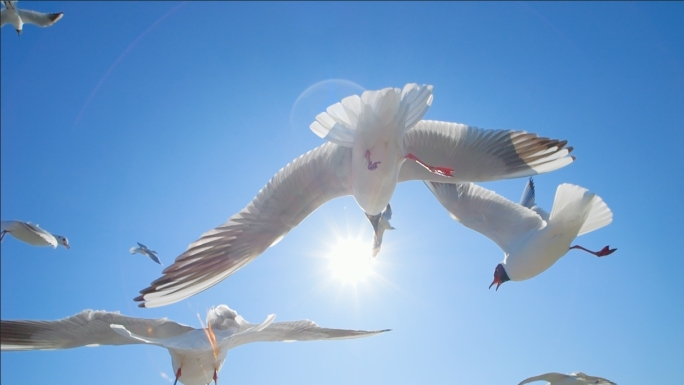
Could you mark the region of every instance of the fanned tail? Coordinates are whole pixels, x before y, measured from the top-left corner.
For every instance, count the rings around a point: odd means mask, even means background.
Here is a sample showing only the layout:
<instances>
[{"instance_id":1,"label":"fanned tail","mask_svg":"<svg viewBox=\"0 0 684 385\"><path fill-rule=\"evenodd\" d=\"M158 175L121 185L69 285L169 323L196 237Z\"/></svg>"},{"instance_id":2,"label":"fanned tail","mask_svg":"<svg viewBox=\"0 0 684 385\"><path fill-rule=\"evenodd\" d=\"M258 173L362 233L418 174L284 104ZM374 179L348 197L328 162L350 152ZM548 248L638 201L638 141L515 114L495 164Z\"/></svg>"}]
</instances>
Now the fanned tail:
<instances>
[{"instance_id":1,"label":"fanned tail","mask_svg":"<svg viewBox=\"0 0 684 385\"><path fill-rule=\"evenodd\" d=\"M596 230L612 223L612 212L600 197L586 189L572 184L561 184L557 189L553 207L550 215L549 222L556 222L577 218L584 219L579 229L578 236Z\"/></svg>"}]
</instances>

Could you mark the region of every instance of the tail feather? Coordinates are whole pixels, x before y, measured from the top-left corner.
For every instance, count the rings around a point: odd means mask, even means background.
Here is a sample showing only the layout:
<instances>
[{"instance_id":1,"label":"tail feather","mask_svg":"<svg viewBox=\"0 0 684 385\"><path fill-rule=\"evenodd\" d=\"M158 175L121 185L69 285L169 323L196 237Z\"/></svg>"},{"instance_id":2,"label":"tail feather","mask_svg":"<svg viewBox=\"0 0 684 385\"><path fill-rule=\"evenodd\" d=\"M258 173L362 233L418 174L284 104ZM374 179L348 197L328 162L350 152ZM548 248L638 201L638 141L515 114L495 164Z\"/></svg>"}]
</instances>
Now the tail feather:
<instances>
[{"instance_id":1,"label":"tail feather","mask_svg":"<svg viewBox=\"0 0 684 385\"><path fill-rule=\"evenodd\" d=\"M577 235L585 234L605 226L612 222L612 213L608 207L600 197L586 189L572 184L561 184L557 190L551 214L549 220L551 222L563 220L568 217L576 217L584 212L584 219Z\"/></svg>"},{"instance_id":2,"label":"tail feather","mask_svg":"<svg viewBox=\"0 0 684 385\"><path fill-rule=\"evenodd\" d=\"M579 235L585 234L606 226L612 222L613 216L612 212L604 201L598 196L594 196L589 214L578 234Z\"/></svg>"}]
</instances>

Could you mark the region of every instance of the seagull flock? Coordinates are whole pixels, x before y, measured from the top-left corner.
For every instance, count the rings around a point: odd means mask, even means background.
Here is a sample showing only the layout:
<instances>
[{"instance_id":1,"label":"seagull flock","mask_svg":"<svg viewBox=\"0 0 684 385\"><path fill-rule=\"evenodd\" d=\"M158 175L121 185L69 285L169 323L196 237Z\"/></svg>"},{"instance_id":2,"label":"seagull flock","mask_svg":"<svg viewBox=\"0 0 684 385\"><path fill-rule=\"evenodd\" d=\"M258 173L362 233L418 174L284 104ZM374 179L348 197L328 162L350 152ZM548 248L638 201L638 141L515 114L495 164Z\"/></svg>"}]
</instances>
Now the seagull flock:
<instances>
[{"instance_id":1,"label":"seagull flock","mask_svg":"<svg viewBox=\"0 0 684 385\"><path fill-rule=\"evenodd\" d=\"M422 180L453 219L491 239L504 251L504 260L495 267L491 287L509 281L523 281L541 274L572 249L583 250L601 258L617 250L606 246L597 252L573 243L577 236L599 229L611 223L613 213L599 196L582 187L568 183L558 186L550 214L536 205L533 176L563 168L575 160L566 141L546 138L522 131L481 129L462 124L421 119L433 103L433 86L410 83L400 88L386 88L347 97L318 114L309 129L327 142L295 159L274 175L249 204L223 224L204 233L135 299L141 308L160 307L184 300L224 280L275 244L320 206L337 197L352 195L374 228L374 237L369 257L374 258L380 253L384 231L394 229L389 222L392 218L391 199L398 182ZM260 324L249 323L225 304L208 310L205 327L198 329L168 320L127 317L116 312L86 310L57 321L1 320L0 344L3 351L48 350L104 345L149 344L166 348L171 356L175 381L188 385L218 384L218 374L229 350L243 344L264 341L302 341L347 339L373 336L390 330L367 331L323 328L311 321L274 322L275 315L270 315ZM30 245L70 248L67 238L49 232L29 222L2 220L0 241L8 234ZM63 17L63 13L43 13L18 9L16 1L3 1L1 25L11 24L20 36L24 24L51 26ZM473 183L529 177L520 204L516 203ZM548 373L528 378L518 385L545 380L549 385L591 384L616 385L608 380L576 372L571 374ZM140 243L129 252L144 255L161 265L157 253Z\"/></svg>"}]
</instances>

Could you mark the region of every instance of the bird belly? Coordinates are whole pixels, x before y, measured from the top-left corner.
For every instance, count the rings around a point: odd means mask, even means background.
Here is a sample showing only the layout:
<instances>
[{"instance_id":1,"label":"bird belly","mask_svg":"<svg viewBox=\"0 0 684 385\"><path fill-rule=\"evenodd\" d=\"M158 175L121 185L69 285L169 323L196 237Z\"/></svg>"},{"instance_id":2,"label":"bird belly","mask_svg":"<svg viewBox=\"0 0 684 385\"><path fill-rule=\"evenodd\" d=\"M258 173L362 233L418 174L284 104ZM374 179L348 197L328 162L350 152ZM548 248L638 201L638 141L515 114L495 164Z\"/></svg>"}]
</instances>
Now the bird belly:
<instances>
[{"instance_id":1,"label":"bird belly","mask_svg":"<svg viewBox=\"0 0 684 385\"><path fill-rule=\"evenodd\" d=\"M531 242L527 242L521 249L507 256L504 267L510 279L514 281L520 281L532 278L544 272L554 264L564 255L568 252L570 243L574 237L556 229L547 227Z\"/></svg>"},{"instance_id":2,"label":"bird belly","mask_svg":"<svg viewBox=\"0 0 684 385\"><path fill-rule=\"evenodd\" d=\"M207 349L199 351L182 351L174 349L172 356L172 360L174 375L180 366L181 374L179 381L185 385L205 385L213 382L213 377L215 368L219 372L226 355L215 357L212 349Z\"/></svg>"}]
</instances>

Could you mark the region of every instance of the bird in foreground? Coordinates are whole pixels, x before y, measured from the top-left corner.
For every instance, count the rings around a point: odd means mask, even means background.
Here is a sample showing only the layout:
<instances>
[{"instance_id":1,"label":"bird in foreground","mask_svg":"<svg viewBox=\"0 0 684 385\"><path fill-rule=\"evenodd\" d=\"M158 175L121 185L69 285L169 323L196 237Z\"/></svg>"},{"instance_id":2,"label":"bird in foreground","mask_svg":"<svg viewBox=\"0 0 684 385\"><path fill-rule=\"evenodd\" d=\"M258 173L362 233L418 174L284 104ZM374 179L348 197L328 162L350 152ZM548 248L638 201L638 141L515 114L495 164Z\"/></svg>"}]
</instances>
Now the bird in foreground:
<instances>
[{"instance_id":1,"label":"bird in foreground","mask_svg":"<svg viewBox=\"0 0 684 385\"><path fill-rule=\"evenodd\" d=\"M547 385L585 385L589 384L604 385L617 385L617 384L606 379L587 375L581 372L575 372L569 375L552 372L529 378L517 384L520 385L538 381L547 381Z\"/></svg>"},{"instance_id":2,"label":"bird in foreground","mask_svg":"<svg viewBox=\"0 0 684 385\"><path fill-rule=\"evenodd\" d=\"M52 234L36 225L29 222L25 222L13 220L11 221L1 221L0 226L1 230L0 235L0 241L2 241L5 235L9 233L17 239L34 246L53 246L53 248L57 248L58 243L68 249L70 248L67 238L63 236Z\"/></svg>"},{"instance_id":3,"label":"bird in foreground","mask_svg":"<svg viewBox=\"0 0 684 385\"><path fill-rule=\"evenodd\" d=\"M175 380L187 385L204 385L213 382L218 383L218 374L229 350L246 343L273 341L304 341L349 339L373 336L390 330L369 331L322 328L312 321L307 320L283 322L273 322L276 315L270 314L262 324L251 324L226 305L220 305L209 310L206 319L206 327L198 329L171 321L165 318L151 319L128 317L115 312L85 310L76 315L55 321L9 320L0 320L0 351L13 351L67 349L85 346L143 344L150 344L166 348L170 352Z\"/></svg>"},{"instance_id":4,"label":"bird in foreground","mask_svg":"<svg viewBox=\"0 0 684 385\"><path fill-rule=\"evenodd\" d=\"M17 9L16 5L17 1L3 1L5 8L0 11L0 27L6 24L12 24L19 36L22 33L24 24L33 24L42 27L47 27L52 25L61 19L63 16L63 12L55 13L42 13L34 11Z\"/></svg>"},{"instance_id":5,"label":"bird in foreground","mask_svg":"<svg viewBox=\"0 0 684 385\"><path fill-rule=\"evenodd\" d=\"M229 218L227 222L205 233L163 271L163 276L152 282L135 300L141 302L140 307L157 307L177 302L205 290L226 278L274 245L318 207L337 197L352 195L368 217L380 216L389 203L397 183L412 180L425 180L454 183L472 181L488 181L529 176L556 170L573 162L572 147L566 147L566 141L544 138L522 131L486 130L455 123L421 120L432 101L432 86L409 84L402 89L391 88L350 96L331 106L311 126L313 131L329 141L296 159L279 171L244 209ZM375 227L376 237L383 229Z\"/></svg>"},{"instance_id":6,"label":"bird in foreground","mask_svg":"<svg viewBox=\"0 0 684 385\"><path fill-rule=\"evenodd\" d=\"M162 264L157 255L157 252L151 250L144 245L138 242L137 241L138 247L133 247L130 249L130 253L133 254L138 253L146 256L153 260L155 262L161 265Z\"/></svg>"},{"instance_id":7,"label":"bird in foreground","mask_svg":"<svg viewBox=\"0 0 684 385\"><path fill-rule=\"evenodd\" d=\"M570 243L578 236L604 227L612 222L612 212L600 197L584 188L570 184L561 184L557 189L551 215L535 205L534 183L530 177L524 193L521 204L516 204L489 190L471 183L465 184L449 184L426 182L428 187L455 220L493 240L505 253L504 261L496 266L492 285L497 284L496 289L507 280L520 281L532 278L545 271L571 249L581 249L600 257L613 253L617 249L610 249L608 245L596 253L579 245L570 247Z\"/></svg>"}]
</instances>

